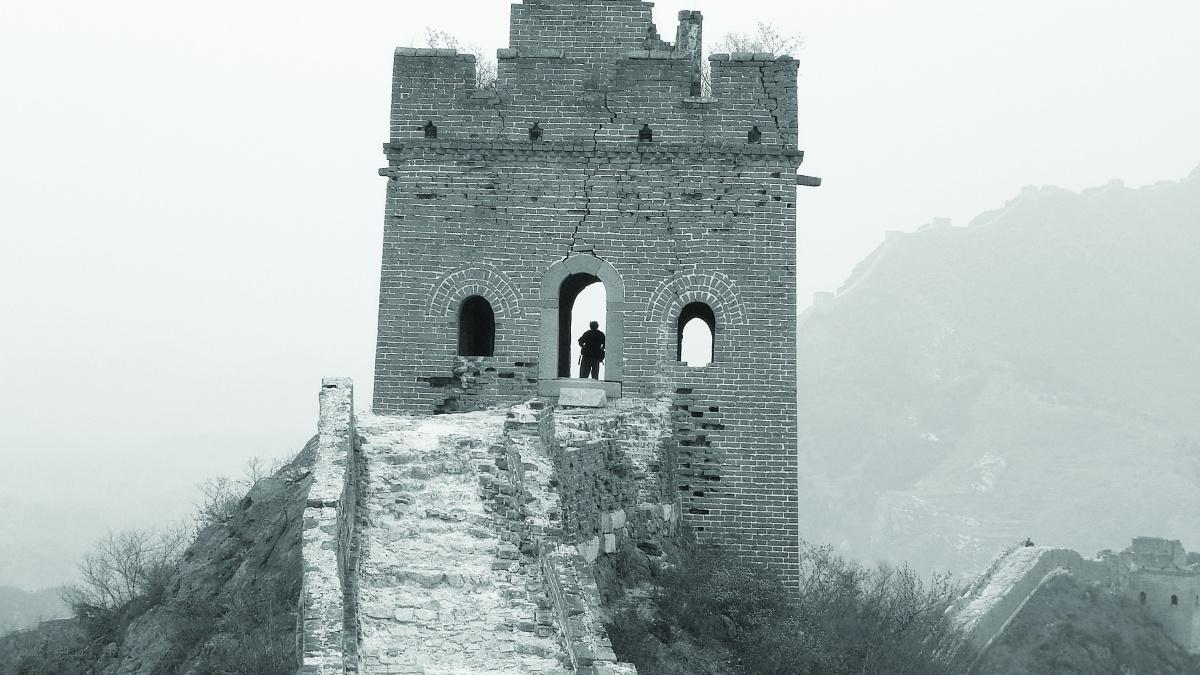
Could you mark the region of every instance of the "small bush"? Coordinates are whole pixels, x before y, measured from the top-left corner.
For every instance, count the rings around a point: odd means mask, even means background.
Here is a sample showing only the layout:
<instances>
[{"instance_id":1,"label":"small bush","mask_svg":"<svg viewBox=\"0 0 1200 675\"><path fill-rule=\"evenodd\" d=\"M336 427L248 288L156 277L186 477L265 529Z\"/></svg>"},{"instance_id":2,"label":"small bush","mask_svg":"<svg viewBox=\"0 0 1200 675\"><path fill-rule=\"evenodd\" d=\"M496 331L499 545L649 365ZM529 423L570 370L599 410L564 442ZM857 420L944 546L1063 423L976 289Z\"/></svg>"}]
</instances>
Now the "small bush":
<instances>
[{"instance_id":1,"label":"small bush","mask_svg":"<svg viewBox=\"0 0 1200 675\"><path fill-rule=\"evenodd\" d=\"M720 674L787 675L866 675L950 675L965 672L964 655L950 656L957 641L942 614L958 590L943 576L926 582L907 568L881 567L873 571L834 555L828 547L804 547L799 586L790 586L767 570L748 564L730 553L703 551L693 553L684 565L658 576L651 610L629 608L617 614L608 629L617 653L635 664L644 675Z\"/></svg>"}]
</instances>

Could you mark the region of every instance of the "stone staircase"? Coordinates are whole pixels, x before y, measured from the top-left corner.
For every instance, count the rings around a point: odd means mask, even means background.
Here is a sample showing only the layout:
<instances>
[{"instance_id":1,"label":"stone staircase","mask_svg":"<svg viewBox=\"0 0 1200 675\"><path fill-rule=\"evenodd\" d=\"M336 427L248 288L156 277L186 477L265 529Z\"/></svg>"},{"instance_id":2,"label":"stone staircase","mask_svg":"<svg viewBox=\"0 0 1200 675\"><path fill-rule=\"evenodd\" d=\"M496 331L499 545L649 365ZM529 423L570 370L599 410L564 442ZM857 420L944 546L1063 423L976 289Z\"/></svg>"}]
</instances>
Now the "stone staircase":
<instances>
[{"instance_id":1,"label":"stone staircase","mask_svg":"<svg viewBox=\"0 0 1200 675\"><path fill-rule=\"evenodd\" d=\"M357 423L368 473L360 505L364 512L358 579L360 673L365 675L400 674L449 675L540 673L547 675L566 675L573 672L550 615L537 563L502 539L480 493L479 467L492 461L489 451L502 436L505 411L426 417L380 417L362 414Z\"/></svg>"}]
</instances>

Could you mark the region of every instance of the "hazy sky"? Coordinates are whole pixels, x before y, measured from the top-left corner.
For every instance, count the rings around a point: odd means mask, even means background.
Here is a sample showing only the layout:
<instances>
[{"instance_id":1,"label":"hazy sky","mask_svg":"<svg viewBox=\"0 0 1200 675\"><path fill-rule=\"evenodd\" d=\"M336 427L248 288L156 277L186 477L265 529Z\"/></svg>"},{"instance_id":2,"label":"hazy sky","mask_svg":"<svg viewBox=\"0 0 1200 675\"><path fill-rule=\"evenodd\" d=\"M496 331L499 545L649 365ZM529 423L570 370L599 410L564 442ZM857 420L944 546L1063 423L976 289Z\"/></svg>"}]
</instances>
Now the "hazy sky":
<instances>
[{"instance_id":1,"label":"hazy sky","mask_svg":"<svg viewBox=\"0 0 1200 675\"><path fill-rule=\"evenodd\" d=\"M69 576L73 560L103 528L155 523L188 512L194 485L208 475L233 472L249 456L293 453L314 430L319 377L352 374L361 404L369 400L384 187L375 170L384 164L392 47L419 44L426 24L491 50L506 45L508 1L206 2L41 0L0 6L0 504L0 584L44 585ZM703 10L708 41L763 20L802 35L800 97L803 172L825 178L824 188L803 190L799 204L800 294L834 289L890 229L912 229L940 215L961 223L1015 195L1022 185L1052 183L1076 190L1119 177L1134 185L1182 177L1200 163L1199 4L1193 0L1011 0L657 2L659 30L672 36L678 9Z\"/></svg>"}]
</instances>

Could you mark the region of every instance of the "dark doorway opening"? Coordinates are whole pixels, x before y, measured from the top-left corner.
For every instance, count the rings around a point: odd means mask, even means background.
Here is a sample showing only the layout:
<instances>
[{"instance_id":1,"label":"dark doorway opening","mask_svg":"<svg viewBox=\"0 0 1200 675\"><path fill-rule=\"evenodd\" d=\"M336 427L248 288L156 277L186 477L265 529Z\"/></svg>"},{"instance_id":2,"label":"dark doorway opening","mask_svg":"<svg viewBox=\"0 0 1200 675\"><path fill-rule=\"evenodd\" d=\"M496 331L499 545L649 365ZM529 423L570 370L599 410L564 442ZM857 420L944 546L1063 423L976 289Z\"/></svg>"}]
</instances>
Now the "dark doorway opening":
<instances>
[{"instance_id":1,"label":"dark doorway opening","mask_svg":"<svg viewBox=\"0 0 1200 675\"><path fill-rule=\"evenodd\" d=\"M690 367L704 367L715 360L715 351L717 336L717 327L715 314L710 306L702 302L691 302L682 309L677 324L677 361L687 362Z\"/></svg>"},{"instance_id":2,"label":"dark doorway opening","mask_svg":"<svg viewBox=\"0 0 1200 675\"><path fill-rule=\"evenodd\" d=\"M579 348L576 341L588 328L589 322L594 321L600 322L600 330L605 330L605 307L606 301L603 284L597 276L586 273L578 273L568 276L562 283L559 293L558 358L557 370L559 378L567 378L578 374L577 367ZM600 285L588 293L591 302L580 302L577 313L576 302L584 292L595 284ZM605 368L601 365L601 380Z\"/></svg>"},{"instance_id":3,"label":"dark doorway opening","mask_svg":"<svg viewBox=\"0 0 1200 675\"><path fill-rule=\"evenodd\" d=\"M494 356L496 326L494 311L490 303L483 297L477 295L467 298L461 305L459 316L458 355L463 356L488 357Z\"/></svg>"}]
</instances>

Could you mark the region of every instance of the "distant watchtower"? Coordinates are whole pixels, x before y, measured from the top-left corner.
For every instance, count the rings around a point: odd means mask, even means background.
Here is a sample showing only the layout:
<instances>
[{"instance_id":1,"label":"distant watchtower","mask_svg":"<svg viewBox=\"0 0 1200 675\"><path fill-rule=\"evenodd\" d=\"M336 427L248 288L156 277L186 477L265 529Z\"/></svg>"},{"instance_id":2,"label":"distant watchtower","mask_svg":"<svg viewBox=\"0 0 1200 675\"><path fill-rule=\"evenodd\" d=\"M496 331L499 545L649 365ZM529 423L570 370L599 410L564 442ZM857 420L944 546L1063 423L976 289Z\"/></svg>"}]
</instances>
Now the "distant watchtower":
<instances>
[{"instance_id":1,"label":"distant watchtower","mask_svg":"<svg viewBox=\"0 0 1200 675\"><path fill-rule=\"evenodd\" d=\"M477 87L475 57L450 50L396 49L388 160L388 178L374 402L376 412L439 412L513 403L536 396L555 397L572 381L572 304L583 289L601 282L607 295L603 324L608 337L603 387L610 397L672 397L676 408L676 477L686 520L703 536L728 541L793 576L797 547L795 216L796 173L804 154L797 149L796 62L785 55L739 54L711 56L711 85L702 84L702 16L681 11L674 44L661 40L652 21L652 4L641 0L527 0L512 7L509 48L498 51L498 80L494 88ZM700 318L713 336L713 363L692 369L679 360L683 326Z\"/></svg>"}]
</instances>

